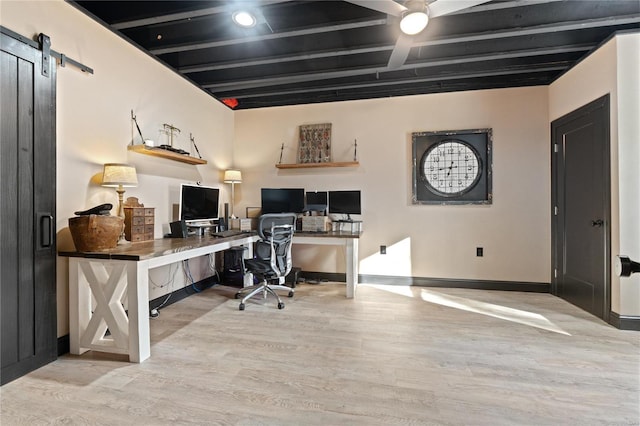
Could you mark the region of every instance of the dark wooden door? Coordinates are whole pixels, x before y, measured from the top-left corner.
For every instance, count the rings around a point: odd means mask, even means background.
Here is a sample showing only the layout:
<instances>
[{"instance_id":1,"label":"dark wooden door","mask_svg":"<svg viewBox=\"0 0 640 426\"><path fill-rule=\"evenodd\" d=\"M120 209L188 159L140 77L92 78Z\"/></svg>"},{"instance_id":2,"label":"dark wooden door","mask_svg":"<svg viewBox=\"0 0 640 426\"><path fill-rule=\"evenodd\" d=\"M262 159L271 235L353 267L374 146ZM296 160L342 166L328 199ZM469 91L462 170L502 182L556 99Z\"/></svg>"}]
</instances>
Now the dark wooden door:
<instances>
[{"instance_id":1,"label":"dark wooden door","mask_svg":"<svg viewBox=\"0 0 640 426\"><path fill-rule=\"evenodd\" d=\"M553 290L554 294L607 321L610 313L610 226L609 99L607 95L557 120L552 123L552 186Z\"/></svg>"},{"instance_id":2,"label":"dark wooden door","mask_svg":"<svg viewBox=\"0 0 640 426\"><path fill-rule=\"evenodd\" d=\"M4 384L55 359L57 355L56 317L55 210L56 177L55 162L55 87L56 71L55 60L50 57L48 76L42 76L42 52L2 33L0 58L1 126L0 186L1 190L0 219L0 243L1 253L0 274L1 334L1 383Z\"/></svg>"}]
</instances>

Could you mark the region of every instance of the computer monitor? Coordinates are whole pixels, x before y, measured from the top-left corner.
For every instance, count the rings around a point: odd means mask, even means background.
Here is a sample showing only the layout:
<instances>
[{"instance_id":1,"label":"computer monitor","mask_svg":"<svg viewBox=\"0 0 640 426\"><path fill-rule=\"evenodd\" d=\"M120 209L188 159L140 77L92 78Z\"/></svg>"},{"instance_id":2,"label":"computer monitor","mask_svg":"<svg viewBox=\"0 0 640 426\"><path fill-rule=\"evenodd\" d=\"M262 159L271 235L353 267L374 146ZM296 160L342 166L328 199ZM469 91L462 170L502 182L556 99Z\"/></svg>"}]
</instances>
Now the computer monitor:
<instances>
[{"instance_id":1,"label":"computer monitor","mask_svg":"<svg viewBox=\"0 0 640 426\"><path fill-rule=\"evenodd\" d=\"M179 210L179 214L180 220L184 220L189 225L206 224L218 219L219 195L219 189L205 186L188 184L181 184Z\"/></svg>"},{"instance_id":2,"label":"computer monitor","mask_svg":"<svg viewBox=\"0 0 640 426\"><path fill-rule=\"evenodd\" d=\"M329 213L332 214L342 214L347 215L347 220L351 221L350 214L361 214L361 192L358 190L344 190L342 191L329 191L328 195Z\"/></svg>"},{"instance_id":3,"label":"computer monitor","mask_svg":"<svg viewBox=\"0 0 640 426\"><path fill-rule=\"evenodd\" d=\"M305 199L305 193L304 189L298 188L281 188L277 189L273 188L261 188L261 200L262 214L273 213L301 213L304 211Z\"/></svg>"},{"instance_id":4,"label":"computer monitor","mask_svg":"<svg viewBox=\"0 0 640 426\"><path fill-rule=\"evenodd\" d=\"M326 211L328 204L328 193L325 191L314 191L312 192L306 192L306 204L304 210L307 211Z\"/></svg>"}]
</instances>

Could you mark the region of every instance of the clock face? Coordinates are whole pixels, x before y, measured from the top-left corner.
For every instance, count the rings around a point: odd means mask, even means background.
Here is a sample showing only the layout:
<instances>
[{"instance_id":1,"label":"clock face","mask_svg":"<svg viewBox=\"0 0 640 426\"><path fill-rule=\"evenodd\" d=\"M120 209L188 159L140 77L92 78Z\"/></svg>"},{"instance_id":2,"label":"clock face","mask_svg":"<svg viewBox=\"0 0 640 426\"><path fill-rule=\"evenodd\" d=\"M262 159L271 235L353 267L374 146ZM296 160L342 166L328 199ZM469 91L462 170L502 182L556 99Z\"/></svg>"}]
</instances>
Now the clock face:
<instances>
[{"instance_id":1,"label":"clock face","mask_svg":"<svg viewBox=\"0 0 640 426\"><path fill-rule=\"evenodd\" d=\"M435 144L426 151L421 162L422 173L428 189L438 195L448 197L460 195L472 189L478 181L481 175L481 161L478 154L472 146L460 140L448 139Z\"/></svg>"}]
</instances>

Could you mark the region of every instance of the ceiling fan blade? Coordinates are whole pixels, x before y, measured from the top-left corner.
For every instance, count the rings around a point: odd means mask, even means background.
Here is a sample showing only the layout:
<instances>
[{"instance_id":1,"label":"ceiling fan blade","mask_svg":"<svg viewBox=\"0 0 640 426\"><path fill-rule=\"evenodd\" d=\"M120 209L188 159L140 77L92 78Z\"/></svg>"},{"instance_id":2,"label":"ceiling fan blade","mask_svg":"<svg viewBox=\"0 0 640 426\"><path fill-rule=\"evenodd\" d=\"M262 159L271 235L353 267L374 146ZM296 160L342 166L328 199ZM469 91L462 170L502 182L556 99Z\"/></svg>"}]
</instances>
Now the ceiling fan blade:
<instances>
[{"instance_id":1,"label":"ceiling fan blade","mask_svg":"<svg viewBox=\"0 0 640 426\"><path fill-rule=\"evenodd\" d=\"M401 34L398 38L390 57L387 68L392 69L398 68L404 64L410 52L412 45L413 41L413 37L405 34Z\"/></svg>"},{"instance_id":2,"label":"ceiling fan blade","mask_svg":"<svg viewBox=\"0 0 640 426\"><path fill-rule=\"evenodd\" d=\"M485 3L489 2L491 0L438 0L428 5L430 13L430 17L435 17L444 15L452 13L475 6Z\"/></svg>"},{"instance_id":3,"label":"ceiling fan blade","mask_svg":"<svg viewBox=\"0 0 640 426\"><path fill-rule=\"evenodd\" d=\"M353 4L394 16L399 16L408 8L392 0L344 0Z\"/></svg>"}]
</instances>

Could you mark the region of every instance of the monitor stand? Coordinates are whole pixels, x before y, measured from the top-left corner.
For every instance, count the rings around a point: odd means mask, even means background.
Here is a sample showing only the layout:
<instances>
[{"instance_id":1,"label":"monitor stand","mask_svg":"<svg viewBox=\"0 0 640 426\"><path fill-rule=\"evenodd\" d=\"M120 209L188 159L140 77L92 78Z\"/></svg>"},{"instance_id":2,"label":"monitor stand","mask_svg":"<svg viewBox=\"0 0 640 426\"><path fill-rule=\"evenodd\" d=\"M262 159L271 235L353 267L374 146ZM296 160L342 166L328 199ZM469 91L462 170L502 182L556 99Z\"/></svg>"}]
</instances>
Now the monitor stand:
<instances>
[{"instance_id":1,"label":"monitor stand","mask_svg":"<svg viewBox=\"0 0 640 426\"><path fill-rule=\"evenodd\" d=\"M354 222L350 215L351 214L347 214L347 218L345 219L336 220L335 222L344 223L352 223Z\"/></svg>"},{"instance_id":2,"label":"monitor stand","mask_svg":"<svg viewBox=\"0 0 640 426\"><path fill-rule=\"evenodd\" d=\"M358 234L362 232L362 220L353 220L348 214L346 219L338 220L333 221L334 226L332 227L333 231L354 233Z\"/></svg>"},{"instance_id":3,"label":"monitor stand","mask_svg":"<svg viewBox=\"0 0 640 426\"><path fill-rule=\"evenodd\" d=\"M186 225L190 235L204 236L206 232L209 228L215 228L217 225L209 221L205 222L199 222L187 223Z\"/></svg>"}]
</instances>

